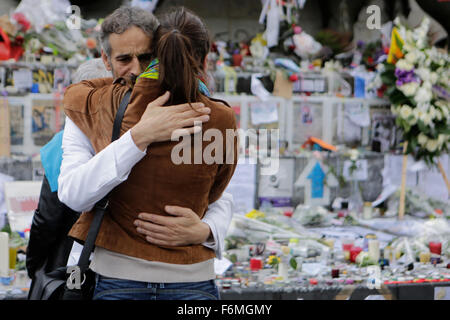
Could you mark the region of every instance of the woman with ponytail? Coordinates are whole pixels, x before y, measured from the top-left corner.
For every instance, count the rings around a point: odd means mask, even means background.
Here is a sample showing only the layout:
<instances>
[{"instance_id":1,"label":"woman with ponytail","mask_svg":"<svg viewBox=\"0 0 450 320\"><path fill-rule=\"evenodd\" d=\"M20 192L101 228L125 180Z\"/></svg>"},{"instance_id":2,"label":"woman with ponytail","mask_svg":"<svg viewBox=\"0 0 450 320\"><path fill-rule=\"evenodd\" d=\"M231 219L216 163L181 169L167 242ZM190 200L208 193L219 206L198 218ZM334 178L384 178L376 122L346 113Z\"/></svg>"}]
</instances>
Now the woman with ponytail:
<instances>
[{"instance_id":1,"label":"woman with ponytail","mask_svg":"<svg viewBox=\"0 0 450 320\"><path fill-rule=\"evenodd\" d=\"M147 154L132 169L127 179L110 193L108 211L104 217L96 241L96 246L90 268L97 273L97 282L94 299L114 300L123 299L175 299L207 300L220 298L215 282L214 262L215 252L204 245L170 246L154 241L154 235L163 233L165 229L158 227L158 216L168 216L165 205L189 208L202 219L209 205L219 199L233 175L238 160L238 140L234 113L227 103L211 98L205 79L206 58L211 44L207 29L199 17L183 8L179 8L163 16L152 40L152 61L142 74L138 76L132 90L130 101L122 122L121 135L131 129L131 135L137 147ZM65 104L66 115L87 135L96 153L100 152L109 144L115 115L121 99L130 87L124 82L116 81L101 90L101 94L93 93L88 97L92 105ZM145 116L148 104L164 93L169 98L166 104L168 108L176 108L176 104L191 103L192 109L184 112L196 112L194 103L201 103L210 110L208 121L201 126L201 133L185 132L168 142L154 143L138 133L146 126ZM84 212L68 234L80 242L85 240L93 216L93 212ZM136 230L136 219L146 212L154 214L152 232L141 233ZM93 82L83 82L77 86L92 86ZM193 123L186 123L185 127L192 127Z\"/></svg>"}]
</instances>

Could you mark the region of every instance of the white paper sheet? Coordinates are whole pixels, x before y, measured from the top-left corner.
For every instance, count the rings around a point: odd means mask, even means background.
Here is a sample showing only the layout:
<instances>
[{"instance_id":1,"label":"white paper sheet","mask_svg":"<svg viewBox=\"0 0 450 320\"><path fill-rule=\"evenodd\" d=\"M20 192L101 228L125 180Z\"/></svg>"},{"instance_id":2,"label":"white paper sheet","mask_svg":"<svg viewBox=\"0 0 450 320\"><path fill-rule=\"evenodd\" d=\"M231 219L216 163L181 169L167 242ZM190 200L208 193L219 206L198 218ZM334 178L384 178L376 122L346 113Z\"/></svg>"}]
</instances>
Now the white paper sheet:
<instances>
[{"instance_id":1,"label":"white paper sheet","mask_svg":"<svg viewBox=\"0 0 450 320\"><path fill-rule=\"evenodd\" d=\"M368 127L370 124L370 111L368 106L360 102L347 102L344 106L346 116L356 125L360 126L361 127Z\"/></svg>"},{"instance_id":2,"label":"white paper sheet","mask_svg":"<svg viewBox=\"0 0 450 320\"><path fill-rule=\"evenodd\" d=\"M402 155L385 155L385 161L383 175L383 185L386 186L391 184L396 186L400 186L401 184L402 167L403 157ZM417 185L417 176L416 172L412 172L408 170L406 176L406 187L413 187ZM414 159L410 156L408 156L408 168L414 165L415 163Z\"/></svg>"},{"instance_id":3,"label":"white paper sheet","mask_svg":"<svg viewBox=\"0 0 450 320\"><path fill-rule=\"evenodd\" d=\"M235 211L241 213L246 213L250 211L255 207L256 179L256 164L252 164L248 161L246 162L242 157L239 161L234 174L228 186L225 191L233 195Z\"/></svg>"},{"instance_id":4,"label":"white paper sheet","mask_svg":"<svg viewBox=\"0 0 450 320\"><path fill-rule=\"evenodd\" d=\"M445 182L440 172L437 168L429 169L427 168L419 173L419 183L418 187L420 191L421 191L430 197L440 200L448 200L449 196ZM449 161L449 155L444 155L440 157L440 161L443 167L446 172L447 178L450 178Z\"/></svg>"},{"instance_id":5,"label":"white paper sheet","mask_svg":"<svg viewBox=\"0 0 450 320\"><path fill-rule=\"evenodd\" d=\"M367 180L368 176L368 164L367 160L362 159L364 160L357 160L356 163L356 169L350 175L350 167L352 166L352 162L349 160L344 161L343 170L343 175L346 180L354 180L363 181Z\"/></svg>"},{"instance_id":6,"label":"white paper sheet","mask_svg":"<svg viewBox=\"0 0 450 320\"><path fill-rule=\"evenodd\" d=\"M29 69L20 69L13 72L13 76L14 86L18 89L30 89L32 86L33 79L32 75L32 71Z\"/></svg>"},{"instance_id":7,"label":"white paper sheet","mask_svg":"<svg viewBox=\"0 0 450 320\"><path fill-rule=\"evenodd\" d=\"M8 219L12 231L24 231L24 229L30 228L35 209L37 208L42 182L40 181L15 181L11 182L6 182L4 186L6 203L8 211Z\"/></svg>"},{"instance_id":8,"label":"white paper sheet","mask_svg":"<svg viewBox=\"0 0 450 320\"><path fill-rule=\"evenodd\" d=\"M258 126L256 125L278 122L278 107L276 102L272 102L255 102L251 103L250 107L251 115L251 121L253 125Z\"/></svg>"},{"instance_id":9,"label":"white paper sheet","mask_svg":"<svg viewBox=\"0 0 450 320\"><path fill-rule=\"evenodd\" d=\"M293 196L294 176L294 159L280 159L279 170L277 174L273 175L261 175L259 183L259 188L258 197L282 197L289 198Z\"/></svg>"},{"instance_id":10,"label":"white paper sheet","mask_svg":"<svg viewBox=\"0 0 450 320\"><path fill-rule=\"evenodd\" d=\"M232 264L232 262L225 258L220 259L215 258L214 261L214 266L215 274L218 275L222 275L229 269Z\"/></svg>"}]
</instances>

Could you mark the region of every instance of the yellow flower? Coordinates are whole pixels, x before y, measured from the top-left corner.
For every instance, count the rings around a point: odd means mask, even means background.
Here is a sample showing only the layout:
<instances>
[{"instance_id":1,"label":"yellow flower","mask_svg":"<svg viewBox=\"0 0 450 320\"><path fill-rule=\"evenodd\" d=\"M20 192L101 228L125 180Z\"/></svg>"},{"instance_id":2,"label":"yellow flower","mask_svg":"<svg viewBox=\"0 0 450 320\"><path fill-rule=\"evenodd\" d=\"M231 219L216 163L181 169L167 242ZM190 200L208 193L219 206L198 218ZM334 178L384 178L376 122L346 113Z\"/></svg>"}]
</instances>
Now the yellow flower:
<instances>
[{"instance_id":1,"label":"yellow flower","mask_svg":"<svg viewBox=\"0 0 450 320\"><path fill-rule=\"evenodd\" d=\"M262 212L255 209L252 210L245 215L246 217L251 219L264 218L265 216L266 215Z\"/></svg>"},{"instance_id":2,"label":"yellow flower","mask_svg":"<svg viewBox=\"0 0 450 320\"><path fill-rule=\"evenodd\" d=\"M279 263L279 258L277 256L273 255L272 255L268 257L268 264L271 265L275 265Z\"/></svg>"}]
</instances>

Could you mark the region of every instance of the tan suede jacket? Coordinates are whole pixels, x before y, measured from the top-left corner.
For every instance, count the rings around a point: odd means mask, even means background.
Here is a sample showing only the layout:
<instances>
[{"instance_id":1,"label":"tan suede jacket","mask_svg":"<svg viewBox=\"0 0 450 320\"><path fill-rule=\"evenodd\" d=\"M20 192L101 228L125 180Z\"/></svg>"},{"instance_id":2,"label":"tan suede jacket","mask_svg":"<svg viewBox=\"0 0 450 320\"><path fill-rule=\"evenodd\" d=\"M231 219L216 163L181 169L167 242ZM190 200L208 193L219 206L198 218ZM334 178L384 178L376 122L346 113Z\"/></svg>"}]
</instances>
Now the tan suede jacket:
<instances>
[{"instance_id":1,"label":"tan suede jacket","mask_svg":"<svg viewBox=\"0 0 450 320\"><path fill-rule=\"evenodd\" d=\"M236 120L233 110L221 102L202 96L201 102L211 108L210 120L203 124L203 133L209 129L218 129L223 135L223 160L221 164L207 164L203 161L199 164L194 164L194 142L191 147L191 164L174 164L171 158L172 149L181 142L173 141L151 144L147 150L147 155L134 166L127 180L115 188L110 195L109 208L104 217L95 245L119 253L148 260L176 264L189 264L201 262L215 257L214 251L201 245L194 245L175 247L159 246L148 243L143 235L137 232L133 223L139 213L144 212L167 215L164 211L164 205L173 205L191 208L202 219L209 204L219 199L233 175L238 160L238 137L228 135L228 149L226 129L236 130ZM89 139L97 153L110 144L114 119L121 100L129 87L118 81L113 82L111 77L86 81L68 87L64 96L64 112L83 132ZM121 135L133 127L140 119L148 104L162 94L156 80L140 78L133 88L129 104L122 123ZM84 212L68 234L81 243L85 240L94 212ZM210 141L202 141L200 152L204 152ZM227 156L233 160L231 164L226 163L227 151L234 153Z\"/></svg>"}]
</instances>

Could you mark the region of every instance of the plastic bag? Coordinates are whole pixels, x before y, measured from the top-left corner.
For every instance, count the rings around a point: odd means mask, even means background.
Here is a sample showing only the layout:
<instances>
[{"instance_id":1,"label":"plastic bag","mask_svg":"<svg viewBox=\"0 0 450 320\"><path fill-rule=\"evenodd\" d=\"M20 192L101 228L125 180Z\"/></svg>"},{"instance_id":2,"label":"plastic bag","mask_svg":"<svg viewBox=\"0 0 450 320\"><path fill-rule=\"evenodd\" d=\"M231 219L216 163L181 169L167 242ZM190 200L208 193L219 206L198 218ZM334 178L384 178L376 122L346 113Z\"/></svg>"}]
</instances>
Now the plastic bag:
<instances>
[{"instance_id":1,"label":"plastic bag","mask_svg":"<svg viewBox=\"0 0 450 320\"><path fill-rule=\"evenodd\" d=\"M65 21L69 14L67 13L68 9L71 14L70 9L71 5L70 1L66 0L40 0L37 6L36 0L22 0L14 12L15 13L22 12L31 23L34 28L37 32L41 32L47 24L53 24L58 21Z\"/></svg>"},{"instance_id":2,"label":"plastic bag","mask_svg":"<svg viewBox=\"0 0 450 320\"><path fill-rule=\"evenodd\" d=\"M293 40L295 47L294 53L298 56L304 59L308 59L310 58L316 54L322 49L322 45L318 42L314 40L314 38L305 32L303 31L302 33L293 35Z\"/></svg>"},{"instance_id":3,"label":"plastic bag","mask_svg":"<svg viewBox=\"0 0 450 320\"><path fill-rule=\"evenodd\" d=\"M324 208L320 206L299 205L295 210L294 215L293 213L292 219L296 221L305 226L322 225L327 225L331 224L332 217L329 213L329 211Z\"/></svg>"}]
</instances>

